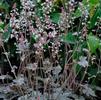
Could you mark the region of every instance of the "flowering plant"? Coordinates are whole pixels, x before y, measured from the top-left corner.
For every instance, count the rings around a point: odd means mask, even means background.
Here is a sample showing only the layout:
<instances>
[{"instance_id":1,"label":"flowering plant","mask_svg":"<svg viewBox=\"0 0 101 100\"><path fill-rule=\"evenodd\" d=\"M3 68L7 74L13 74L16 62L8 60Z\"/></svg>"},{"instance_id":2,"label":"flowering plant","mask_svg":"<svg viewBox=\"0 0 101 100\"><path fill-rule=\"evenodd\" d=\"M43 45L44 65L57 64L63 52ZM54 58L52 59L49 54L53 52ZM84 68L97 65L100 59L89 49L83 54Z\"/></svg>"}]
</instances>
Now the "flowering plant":
<instances>
[{"instance_id":1,"label":"flowering plant","mask_svg":"<svg viewBox=\"0 0 101 100\"><path fill-rule=\"evenodd\" d=\"M32 91L36 90L36 94L39 98L37 91L41 89L44 94L48 92L52 95L52 91L59 86L61 89L57 96L55 98L58 100L61 91L66 87L70 89L78 90L82 83L89 83L91 84L95 82L97 77L100 73L100 60L98 60L97 57L100 59L101 45L100 34L98 34L100 30L101 14L100 15L101 9L101 3L97 0L96 1L88 0L87 1L83 0L81 2L77 0L48 0L21 0L18 2L14 2L11 8L8 13L5 13L4 19L0 16L0 42L1 54L3 58L3 62L7 64L10 68L9 74L13 74L14 79L11 87L15 87L20 91L16 91L21 95L28 93L29 89L32 88L31 92ZM94 80L92 80L92 76L95 76ZM97 70L93 72L92 74L92 70ZM18 8L18 3L20 5ZM52 97L47 97L52 99ZM53 84L57 84L56 86Z\"/></svg>"}]
</instances>

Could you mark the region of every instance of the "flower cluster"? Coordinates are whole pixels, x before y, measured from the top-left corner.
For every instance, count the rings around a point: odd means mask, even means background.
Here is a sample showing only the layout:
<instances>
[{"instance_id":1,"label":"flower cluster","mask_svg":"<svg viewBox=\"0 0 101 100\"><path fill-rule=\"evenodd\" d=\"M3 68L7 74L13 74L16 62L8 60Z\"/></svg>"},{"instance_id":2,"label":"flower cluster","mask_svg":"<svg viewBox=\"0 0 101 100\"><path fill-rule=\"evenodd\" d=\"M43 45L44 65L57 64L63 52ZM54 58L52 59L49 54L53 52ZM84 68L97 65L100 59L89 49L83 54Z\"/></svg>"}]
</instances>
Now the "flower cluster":
<instances>
[{"instance_id":1,"label":"flower cluster","mask_svg":"<svg viewBox=\"0 0 101 100\"><path fill-rule=\"evenodd\" d=\"M33 16L34 16L34 11L33 13L34 7L34 5L32 1L28 0L21 0L22 8L22 10L19 14L17 7L16 8L16 3L14 4L13 9L10 14L11 15L10 20L10 27L12 28L12 32L11 37L12 39L13 37L17 39L16 40L18 44L17 46L21 52L22 51L28 49L29 45L28 40L26 37L30 35L30 32L34 31L30 29L34 28L30 25L32 25L32 20L29 19Z\"/></svg>"}]
</instances>

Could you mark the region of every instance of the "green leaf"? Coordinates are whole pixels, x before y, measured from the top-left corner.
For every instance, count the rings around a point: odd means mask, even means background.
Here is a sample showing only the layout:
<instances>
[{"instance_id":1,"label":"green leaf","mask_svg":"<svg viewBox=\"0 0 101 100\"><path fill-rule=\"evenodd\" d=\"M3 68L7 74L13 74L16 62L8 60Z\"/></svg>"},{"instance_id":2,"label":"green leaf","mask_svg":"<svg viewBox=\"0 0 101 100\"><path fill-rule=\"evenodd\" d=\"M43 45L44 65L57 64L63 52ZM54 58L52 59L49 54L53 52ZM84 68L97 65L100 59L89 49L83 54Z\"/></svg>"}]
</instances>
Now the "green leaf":
<instances>
[{"instance_id":1,"label":"green leaf","mask_svg":"<svg viewBox=\"0 0 101 100\"><path fill-rule=\"evenodd\" d=\"M93 85L97 85L98 83L98 78L96 78L96 76L98 72L98 68L96 66L90 65L92 66L88 67L88 72L87 70L88 75L88 79L93 82L90 83Z\"/></svg>"},{"instance_id":2,"label":"green leaf","mask_svg":"<svg viewBox=\"0 0 101 100\"><path fill-rule=\"evenodd\" d=\"M90 18L93 14L94 16L95 10L93 9L96 9L99 5L100 1L99 3L99 0L90 0L88 1L89 5L90 13ZM86 0L84 0L84 1L85 1Z\"/></svg>"},{"instance_id":3,"label":"green leaf","mask_svg":"<svg viewBox=\"0 0 101 100\"><path fill-rule=\"evenodd\" d=\"M91 0L89 1L90 9L90 23L89 27L90 29L94 28L95 25L98 19L98 17L101 17L101 5L100 0Z\"/></svg>"},{"instance_id":4,"label":"green leaf","mask_svg":"<svg viewBox=\"0 0 101 100\"><path fill-rule=\"evenodd\" d=\"M53 22L57 24L58 24L60 17L60 13L53 13L50 15L52 22Z\"/></svg>"},{"instance_id":5,"label":"green leaf","mask_svg":"<svg viewBox=\"0 0 101 100\"><path fill-rule=\"evenodd\" d=\"M37 7L36 14L38 17L43 17L43 12L41 7Z\"/></svg>"},{"instance_id":6,"label":"green leaf","mask_svg":"<svg viewBox=\"0 0 101 100\"><path fill-rule=\"evenodd\" d=\"M88 71L89 77L90 77L97 74L98 69L96 68L98 67L94 67L90 66L92 67L88 67Z\"/></svg>"},{"instance_id":7,"label":"green leaf","mask_svg":"<svg viewBox=\"0 0 101 100\"><path fill-rule=\"evenodd\" d=\"M11 32L12 31L11 27L8 26L8 27L7 31L3 33L3 38L4 42L8 42L9 38L10 38Z\"/></svg>"},{"instance_id":8,"label":"green leaf","mask_svg":"<svg viewBox=\"0 0 101 100\"><path fill-rule=\"evenodd\" d=\"M3 35L4 42L7 42L9 40L10 34L9 32L4 32Z\"/></svg>"},{"instance_id":9,"label":"green leaf","mask_svg":"<svg viewBox=\"0 0 101 100\"><path fill-rule=\"evenodd\" d=\"M97 6L95 5L99 4L99 0L89 0L90 7L91 6Z\"/></svg>"},{"instance_id":10,"label":"green leaf","mask_svg":"<svg viewBox=\"0 0 101 100\"><path fill-rule=\"evenodd\" d=\"M95 25L97 21L97 19L100 15L101 17L101 11L100 2L99 1L101 0L92 0L86 1L88 0L83 0L82 2L84 5L87 10L88 8L90 20L89 28L91 29L94 28ZM89 6L90 7L87 6L88 4Z\"/></svg>"},{"instance_id":11,"label":"green leaf","mask_svg":"<svg viewBox=\"0 0 101 100\"><path fill-rule=\"evenodd\" d=\"M35 36L34 32L33 35L31 37L31 44L35 43L36 42L38 38L36 34Z\"/></svg>"},{"instance_id":12,"label":"green leaf","mask_svg":"<svg viewBox=\"0 0 101 100\"><path fill-rule=\"evenodd\" d=\"M9 9L9 6L7 2L4 3L0 2L0 9L2 9L6 11L7 13Z\"/></svg>"},{"instance_id":13,"label":"green leaf","mask_svg":"<svg viewBox=\"0 0 101 100\"><path fill-rule=\"evenodd\" d=\"M0 33L3 33L4 31L0 26Z\"/></svg>"},{"instance_id":14,"label":"green leaf","mask_svg":"<svg viewBox=\"0 0 101 100\"><path fill-rule=\"evenodd\" d=\"M74 44L75 44L76 40L75 36L71 33L70 33L63 35L61 38L62 41L67 43Z\"/></svg>"},{"instance_id":15,"label":"green leaf","mask_svg":"<svg viewBox=\"0 0 101 100\"><path fill-rule=\"evenodd\" d=\"M82 14L82 13L78 7L74 14L75 17L77 18L81 16Z\"/></svg>"},{"instance_id":16,"label":"green leaf","mask_svg":"<svg viewBox=\"0 0 101 100\"><path fill-rule=\"evenodd\" d=\"M95 12L90 21L90 27L89 25L90 29L94 27L96 22L97 22L98 17L101 17L101 8L97 7L96 11Z\"/></svg>"},{"instance_id":17,"label":"green leaf","mask_svg":"<svg viewBox=\"0 0 101 100\"><path fill-rule=\"evenodd\" d=\"M44 49L48 49L48 45L46 44L44 45L43 46Z\"/></svg>"},{"instance_id":18,"label":"green leaf","mask_svg":"<svg viewBox=\"0 0 101 100\"><path fill-rule=\"evenodd\" d=\"M92 35L88 35L88 42L87 40L88 47L91 53L96 53L96 49L99 48L100 41L98 37L97 39L97 37Z\"/></svg>"},{"instance_id":19,"label":"green leaf","mask_svg":"<svg viewBox=\"0 0 101 100\"><path fill-rule=\"evenodd\" d=\"M4 29L4 22L0 21L0 28L3 29Z\"/></svg>"},{"instance_id":20,"label":"green leaf","mask_svg":"<svg viewBox=\"0 0 101 100\"><path fill-rule=\"evenodd\" d=\"M100 40L99 47L100 53L101 51L101 42Z\"/></svg>"}]
</instances>

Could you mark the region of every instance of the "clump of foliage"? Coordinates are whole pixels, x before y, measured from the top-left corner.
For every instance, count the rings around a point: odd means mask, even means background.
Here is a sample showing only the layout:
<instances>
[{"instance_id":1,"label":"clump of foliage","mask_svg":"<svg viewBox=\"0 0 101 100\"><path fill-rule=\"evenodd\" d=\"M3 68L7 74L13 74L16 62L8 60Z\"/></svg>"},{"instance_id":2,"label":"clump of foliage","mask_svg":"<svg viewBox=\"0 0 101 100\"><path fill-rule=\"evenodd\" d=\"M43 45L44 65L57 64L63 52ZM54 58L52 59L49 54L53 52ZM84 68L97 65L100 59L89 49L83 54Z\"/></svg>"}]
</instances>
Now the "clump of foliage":
<instances>
[{"instance_id":1,"label":"clump of foliage","mask_svg":"<svg viewBox=\"0 0 101 100\"><path fill-rule=\"evenodd\" d=\"M101 4L100 0L82 0L82 2L75 0L24 0L16 1L14 0L11 9L8 2L8 8L5 7L1 0L0 4L3 4L0 8L1 9L0 26L0 34L1 64L3 65L1 69L1 78L3 74L9 74L13 77L12 84L10 84L10 89L14 91L19 94L19 96L23 95L23 96L31 92L32 97L37 97L37 100L40 96L39 89L44 96L44 100L45 98L57 100L64 89L72 89L73 91L77 91L81 92L81 95L86 94L85 90L83 88L87 89L87 85L84 84L96 85L99 86L101 75L101 54L100 56L101 50L101 39L100 41L101 35L100 36L101 28ZM59 87L61 88L59 93L55 96L53 96L52 92ZM94 93L91 89L89 89L90 93L87 92L91 98L91 96L96 97ZM8 66L10 70L3 73L4 65ZM4 12L4 16L2 16L3 14ZM87 96L88 99L88 95Z\"/></svg>"}]
</instances>

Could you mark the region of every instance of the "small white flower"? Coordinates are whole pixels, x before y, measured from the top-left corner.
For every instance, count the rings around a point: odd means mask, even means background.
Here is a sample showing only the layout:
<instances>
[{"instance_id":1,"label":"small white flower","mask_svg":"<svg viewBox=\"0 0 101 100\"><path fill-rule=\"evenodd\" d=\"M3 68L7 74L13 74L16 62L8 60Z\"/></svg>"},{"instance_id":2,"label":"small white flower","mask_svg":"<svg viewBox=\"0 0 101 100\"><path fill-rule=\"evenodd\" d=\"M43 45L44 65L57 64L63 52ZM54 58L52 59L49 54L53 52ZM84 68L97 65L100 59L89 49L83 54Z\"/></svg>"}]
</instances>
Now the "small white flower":
<instances>
[{"instance_id":1,"label":"small white flower","mask_svg":"<svg viewBox=\"0 0 101 100\"><path fill-rule=\"evenodd\" d=\"M77 63L81 66L84 67L84 68L88 66L88 61L86 59L88 58L84 57L80 57L80 61Z\"/></svg>"},{"instance_id":2,"label":"small white flower","mask_svg":"<svg viewBox=\"0 0 101 100\"><path fill-rule=\"evenodd\" d=\"M24 76L22 75L20 76L18 76L18 78L12 81L15 83L19 85L23 85L25 82Z\"/></svg>"},{"instance_id":3,"label":"small white flower","mask_svg":"<svg viewBox=\"0 0 101 100\"><path fill-rule=\"evenodd\" d=\"M25 67L29 70L35 71L37 68L37 63L33 63L32 65L31 63L29 64Z\"/></svg>"},{"instance_id":4,"label":"small white flower","mask_svg":"<svg viewBox=\"0 0 101 100\"><path fill-rule=\"evenodd\" d=\"M78 32L74 32L73 35L77 36L78 34Z\"/></svg>"}]
</instances>

